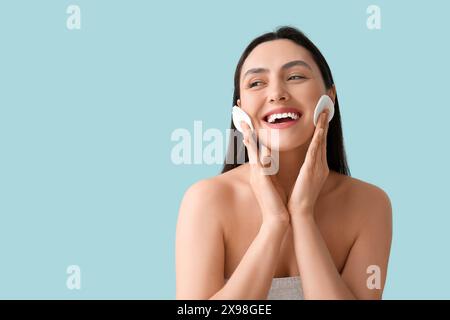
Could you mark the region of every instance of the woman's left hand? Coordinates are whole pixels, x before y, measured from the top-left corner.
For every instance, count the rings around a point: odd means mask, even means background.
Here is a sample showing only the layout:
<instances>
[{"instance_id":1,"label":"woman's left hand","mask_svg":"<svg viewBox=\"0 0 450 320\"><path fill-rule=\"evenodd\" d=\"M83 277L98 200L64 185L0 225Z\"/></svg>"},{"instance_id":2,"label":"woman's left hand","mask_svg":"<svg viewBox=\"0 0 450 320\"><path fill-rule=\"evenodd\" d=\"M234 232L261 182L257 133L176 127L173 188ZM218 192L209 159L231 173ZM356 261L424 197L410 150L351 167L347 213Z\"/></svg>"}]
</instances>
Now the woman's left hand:
<instances>
[{"instance_id":1,"label":"woman's left hand","mask_svg":"<svg viewBox=\"0 0 450 320\"><path fill-rule=\"evenodd\" d=\"M328 120L328 110L325 110L320 116L311 142L308 148L304 163L301 168L290 196L287 206L291 219L297 216L305 214L309 215L313 213L315 204L319 194L329 174L329 170L327 162L326 145L326 139L329 125Z\"/></svg>"}]
</instances>

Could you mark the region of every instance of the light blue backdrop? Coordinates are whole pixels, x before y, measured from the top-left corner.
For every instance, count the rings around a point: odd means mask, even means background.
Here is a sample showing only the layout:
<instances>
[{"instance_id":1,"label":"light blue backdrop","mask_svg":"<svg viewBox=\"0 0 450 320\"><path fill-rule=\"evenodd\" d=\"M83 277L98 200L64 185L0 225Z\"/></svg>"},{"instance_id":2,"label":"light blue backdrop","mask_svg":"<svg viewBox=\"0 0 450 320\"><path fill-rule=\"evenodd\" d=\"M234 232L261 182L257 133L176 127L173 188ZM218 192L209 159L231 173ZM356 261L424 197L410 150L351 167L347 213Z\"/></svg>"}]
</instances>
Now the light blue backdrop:
<instances>
[{"instance_id":1,"label":"light blue backdrop","mask_svg":"<svg viewBox=\"0 0 450 320\"><path fill-rule=\"evenodd\" d=\"M217 127L223 132L229 127L234 67L244 47L255 37L285 23L300 28L313 40L327 58L334 75L340 101L345 143L353 177L378 185L388 193L393 204L394 234L385 298L450 298L450 260L448 251L450 214L448 199L449 161L448 140L450 49L448 42L449 1L276 1L114 1L98 0L0 1L0 298L102 298L173 299L175 294L174 239L179 203L186 188L197 180L217 174L221 167L217 165L173 165L169 154L176 143L169 139L175 128L185 128L192 132L194 120L202 120L204 129ZM68 265L80 265L82 278L82 290L69 290L66 286ZM381 7L381 31L366 28L367 8L372 3ZM79 5L81 12L81 30L66 29L67 7L71 4Z\"/></svg>"}]
</instances>

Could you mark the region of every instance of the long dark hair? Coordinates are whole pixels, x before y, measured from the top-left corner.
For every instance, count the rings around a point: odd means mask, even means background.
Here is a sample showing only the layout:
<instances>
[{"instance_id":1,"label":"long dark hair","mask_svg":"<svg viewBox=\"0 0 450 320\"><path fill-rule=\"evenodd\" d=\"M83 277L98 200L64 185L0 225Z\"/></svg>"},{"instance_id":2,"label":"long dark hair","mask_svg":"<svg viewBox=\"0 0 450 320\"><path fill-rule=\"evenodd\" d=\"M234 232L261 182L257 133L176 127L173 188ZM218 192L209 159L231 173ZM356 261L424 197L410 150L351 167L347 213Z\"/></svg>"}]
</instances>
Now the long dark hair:
<instances>
[{"instance_id":1,"label":"long dark hair","mask_svg":"<svg viewBox=\"0 0 450 320\"><path fill-rule=\"evenodd\" d=\"M243 63L254 48L260 44L269 41L280 39L288 39L303 47L309 51L320 70L326 89L329 90L334 84L331 71L325 59L317 47L309 40L307 36L297 29L289 26L278 27L275 32L266 33L254 39L246 48L240 58L235 71L234 80L234 89L233 102L232 106L236 105L240 95L240 76ZM344 147L338 99L336 94L335 103L335 111L333 119L330 121L327 138L327 160L329 169L345 175L350 176L350 171L347 164L346 155ZM237 159L242 156L243 151L245 162L248 162L248 156L246 150L242 144L235 143L235 139L240 139L236 141L242 141L242 135L236 129L231 120L231 130L227 154L222 171L224 173L232 169L237 167L241 164Z\"/></svg>"}]
</instances>

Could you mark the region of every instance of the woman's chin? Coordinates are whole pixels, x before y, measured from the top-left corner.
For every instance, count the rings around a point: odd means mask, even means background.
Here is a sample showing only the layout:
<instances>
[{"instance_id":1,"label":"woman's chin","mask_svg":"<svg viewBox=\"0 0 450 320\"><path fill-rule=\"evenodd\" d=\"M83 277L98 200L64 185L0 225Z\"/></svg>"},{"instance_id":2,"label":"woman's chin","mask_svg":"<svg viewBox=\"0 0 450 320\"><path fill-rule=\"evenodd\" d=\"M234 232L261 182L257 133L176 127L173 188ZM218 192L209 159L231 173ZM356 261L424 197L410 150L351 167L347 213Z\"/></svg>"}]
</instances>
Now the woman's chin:
<instances>
[{"instance_id":1,"label":"woman's chin","mask_svg":"<svg viewBox=\"0 0 450 320\"><path fill-rule=\"evenodd\" d=\"M279 144L277 145L271 144L269 143L267 144L263 142L265 146L267 146L270 150L275 151L282 152L286 152L294 150L299 148L302 144L300 144L297 142L294 143L294 141L286 141L280 140Z\"/></svg>"},{"instance_id":2,"label":"woman's chin","mask_svg":"<svg viewBox=\"0 0 450 320\"><path fill-rule=\"evenodd\" d=\"M280 132L279 136L277 137L278 143L271 143L275 137L270 137L268 140L268 137L263 135L259 137L261 142L271 150L277 150L280 152L284 152L291 151L297 149L308 142L307 138L304 134L300 134L297 132L293 134L287 134L287 132Z\"/></svg>"}]
</instances>

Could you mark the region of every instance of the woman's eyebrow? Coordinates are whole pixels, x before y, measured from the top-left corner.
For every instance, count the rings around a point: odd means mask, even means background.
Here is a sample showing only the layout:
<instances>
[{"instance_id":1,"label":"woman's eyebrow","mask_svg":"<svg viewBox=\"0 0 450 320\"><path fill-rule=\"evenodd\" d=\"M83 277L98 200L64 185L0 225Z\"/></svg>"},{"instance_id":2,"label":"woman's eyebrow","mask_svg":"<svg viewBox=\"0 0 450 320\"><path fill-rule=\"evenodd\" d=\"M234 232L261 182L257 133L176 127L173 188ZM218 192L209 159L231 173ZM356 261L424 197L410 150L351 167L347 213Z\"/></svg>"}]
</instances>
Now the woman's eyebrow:
<instances>
[{"instance_id":1,"label":"woman's eyebrow","mask_svg":"<svg viewBox=\"0 0 450 320\"><path fill-rule=\"evenodd\" d=\"M311 70L313 69L304 61L302 60L295 60L287 63L282 66L282 69L286 69L290 68L294 66L303 66ZM248 74L266 73L270 71L269 70L264 68L254 68L247 70L244 75L244 79Z\"/></svg>"},{"instance_id":2,"label":"woman's eyebrow","mask_svg":"<svg viewBox=\"0 0 450 320\"><path fill-rule=\"evenodd\" d=\"M303 66L311 70L312 72L312 69L309 64L302 60L296 60L289 62L283 65L282 68L283 69L287 69L292 67L295 66L300 65L298 66Z\"/></svg>"}]
</instances>

